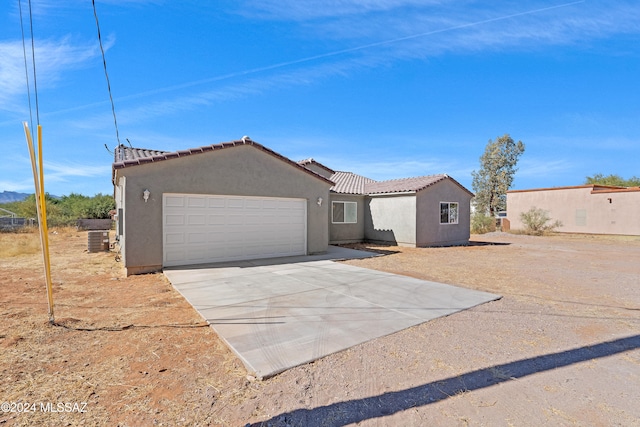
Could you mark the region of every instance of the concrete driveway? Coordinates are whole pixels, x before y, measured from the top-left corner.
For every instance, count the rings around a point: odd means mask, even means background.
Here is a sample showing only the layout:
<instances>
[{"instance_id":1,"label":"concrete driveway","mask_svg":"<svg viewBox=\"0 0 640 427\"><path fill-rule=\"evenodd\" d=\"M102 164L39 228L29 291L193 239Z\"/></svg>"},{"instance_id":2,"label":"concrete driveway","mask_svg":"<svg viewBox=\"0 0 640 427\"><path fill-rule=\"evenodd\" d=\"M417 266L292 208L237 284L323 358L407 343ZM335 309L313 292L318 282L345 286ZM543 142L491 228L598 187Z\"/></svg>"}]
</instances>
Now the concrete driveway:
<instances>
[{"instance_id":1,"label":"concrete driveway","mask_svg":"<svg viewBox=\"0 0 640 427\"><path fill-rule=\"evenodd\" d=\"M216 331L256 377L267 378L292 367L309 362L355 345L443 316L500 298L498 295L337 263L332 260L372 257L377 254L330 246L330 251L324 255L248 261L191 267L165 269L164 274L174 286Z\"/></svg>"}]
</instances>

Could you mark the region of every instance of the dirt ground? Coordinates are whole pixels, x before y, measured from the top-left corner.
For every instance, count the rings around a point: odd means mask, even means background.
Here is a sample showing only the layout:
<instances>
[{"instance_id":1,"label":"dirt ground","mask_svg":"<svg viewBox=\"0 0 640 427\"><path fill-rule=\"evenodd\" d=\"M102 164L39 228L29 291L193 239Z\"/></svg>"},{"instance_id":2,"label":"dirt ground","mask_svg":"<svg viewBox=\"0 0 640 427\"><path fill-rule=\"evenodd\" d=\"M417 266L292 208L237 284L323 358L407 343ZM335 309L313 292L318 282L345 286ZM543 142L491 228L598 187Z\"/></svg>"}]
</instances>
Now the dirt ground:
<instances>
[{"instance_id":1,"label":"dirt ground","mask_svg":"<svg viewBox=\"0 0 640 427\"><path fill-rule=\"evenodd\" d=\"M535 237L497 233L473 237L474 244L466 247L429 248L369 247L387 255L347 263L500 294L504 298L396 333L287 371L263 382L248 377L244 367L160 273L126 278L115 253L87 253L87 233L66 229L51 234L52 263L56 325L49 324L41 255L33 249L37 234L0 234L0 248L25 248L6 252L0 258L0 426L42 425L169 426L339 426L348 425L371 426L640 426L640 237L553 236Z\"/></svg>"}]
</instances>

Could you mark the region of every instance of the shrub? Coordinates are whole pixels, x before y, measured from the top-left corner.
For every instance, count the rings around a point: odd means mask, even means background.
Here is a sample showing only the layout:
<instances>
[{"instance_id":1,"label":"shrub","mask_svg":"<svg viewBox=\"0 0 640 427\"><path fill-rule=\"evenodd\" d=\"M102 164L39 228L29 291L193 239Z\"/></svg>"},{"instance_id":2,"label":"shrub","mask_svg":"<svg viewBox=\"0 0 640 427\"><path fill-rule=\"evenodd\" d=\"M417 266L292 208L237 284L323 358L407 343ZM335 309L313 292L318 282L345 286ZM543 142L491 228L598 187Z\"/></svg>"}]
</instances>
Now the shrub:
<instances>
[{"instance_id":1,"label":"shrub","mask_svg":"<svg viewBox=\"0 0 640 427\"><path fill-rule=\"evenodd\" d=\"M471 218L471 233L478 234L484 234L490 232L496 231L496 222L494 218L483 213L475 213Z\"/></svg>"},{"instance_id":2,"label":"shrub","mask_svg":"<svg viewBox=\"0 0 640 427\"><path fill-rule=\"evenodd\" d=\"M551 223L550 224L551 218L548 212L540 208L532 207L527 212L520 213L520 218L525 226L525 233L533 235L542 235L546 232L550 232L562 226L561 222L557 220Z\"/></svg>"}]
</instances>

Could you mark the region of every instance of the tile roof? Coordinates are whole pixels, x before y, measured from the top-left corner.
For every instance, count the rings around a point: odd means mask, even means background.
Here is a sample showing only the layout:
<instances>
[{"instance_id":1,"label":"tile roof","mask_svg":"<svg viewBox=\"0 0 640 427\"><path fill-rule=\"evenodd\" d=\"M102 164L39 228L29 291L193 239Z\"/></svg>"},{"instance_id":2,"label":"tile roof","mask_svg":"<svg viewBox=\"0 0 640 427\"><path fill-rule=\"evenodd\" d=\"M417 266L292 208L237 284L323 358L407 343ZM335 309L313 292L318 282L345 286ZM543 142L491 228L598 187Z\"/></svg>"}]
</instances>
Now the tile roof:
<instances>
[{"instance_id":1,"label":"tile roof","mask_svg":"<svg viewBox=\"0 0 640 427\"><path fill-rule=\"evenodd\" d=\"M166 151L151 150L147 149L128 147L121 145L116 147L114 155L114 163L121 162L136 160L143 158L158 156L161 156L167 153Z\"/></svg>"},{"instance_id":2,"label":"tile roof","mask_svg":"<svg viewBox=\"0 0 640 427\"><path fill-rule=\"evenodd\" d=\"M462 189L472 195L472 193L452 178L445 174L397 179L382 181L378 181L359 175L349 172L336 172L330 179L336 183L330 190L336 193L366 195L412 192L419 191L446 179L450 180Z\"/></svg>"},{"instance_id":3,"label":"tile roof","mask_svg":"<svg viewBox=\"0 0 640 427\"><path fill-rule=\"evenodd\" d=\"M336 172L328 167L312 158L308 158L308 159L301 160L297 162L299 164L303 166L309 165L310 164L314 164L326 170L331 173L336 173Z\"/></svg>"},{"instance_id":4,"label":"tile roof","mask_svg":"<svg viewBox=\"0 0 640 427\"><path fill-rule=\"evenodd\" d=\"M172 152L129 147L121 145L116 148L114 156L113 171L131 166L157 162L223 149L244 145L248 145L261 150L310 174L333 185L330 190L335 193L344 194L366 195L411 192L416 192L435 184L445 179L449 179L461 188L471 194L467 189L452 178L445 174L378 181L350 172L334 171L311 158L295 162L246 137L239 140ZM332 173L329 179L307 168L311 164L317 165Z\"/></svg>"},{"instance_id":5,"label":"tile roof","mask_svg":"<svg viewBox=\"0 0 640 427\"><path fill-rule=\"evenodd\" d=\"M369 178L349 172L335 172L330 178L335 184L330 190L336 193L345 194L366 194L365 188L367 184L376 182Z\"/></svg>"},{"instance_id":6,"label":"tile roof","mask_svg":"<svg viewBox=\"0 0 640 427\"><path fill-rule=\"evenodd\" d=\"M134 148L121 145L116 148L112 167L114 175L116 170L122 169L127 167L169 160L176 158L199 154L211 151L215 151L244 145L251 146L275 157L309 174L330 184L334 184L332 181L310 170L280 154L254 141L247 137L244 137L240 140L238 140L172 152Z\"/></svg>"},{"instance_id":7,"label":"tile roof","mask_svg":"<svg viewBox=\"0 0 640 427\"><path fill-rule=\"evenodd\" d=\"M447 174L440 174L436 175L397 179L375 182L367 185L366 190L368 194L377 194L397 192L412 192L421 190L436 183L448 178Z\"/></svg>"}]
</instances>

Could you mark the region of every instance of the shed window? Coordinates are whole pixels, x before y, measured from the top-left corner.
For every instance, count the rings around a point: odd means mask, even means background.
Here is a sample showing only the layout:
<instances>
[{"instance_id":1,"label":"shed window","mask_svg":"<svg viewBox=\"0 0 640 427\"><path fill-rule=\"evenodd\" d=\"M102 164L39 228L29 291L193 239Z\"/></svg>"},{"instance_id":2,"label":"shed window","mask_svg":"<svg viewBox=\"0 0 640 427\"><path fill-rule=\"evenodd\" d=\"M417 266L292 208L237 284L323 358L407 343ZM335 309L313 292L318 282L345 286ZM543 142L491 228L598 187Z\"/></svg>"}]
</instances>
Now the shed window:
<instances>
[{"instance_id":1,"label":"shed window","mask_svg":"<svg viewBox=\"0 0 640 427\"><path fill-rule=\"evenodd\" d=\"M332 223L357 223L357 202L352 202L332 201Z\"/></svg>"},{"instance_id":2,"label":"shed window","mask_svg":"<svg viewBox=\"0 0 640 427\"><path fill-rule=\"evenodd\" d=\"M458 213L459 211L458 206L459 206L457 202L440 202L440 224L458 224Z\"/></svg>"}]
</instances>

